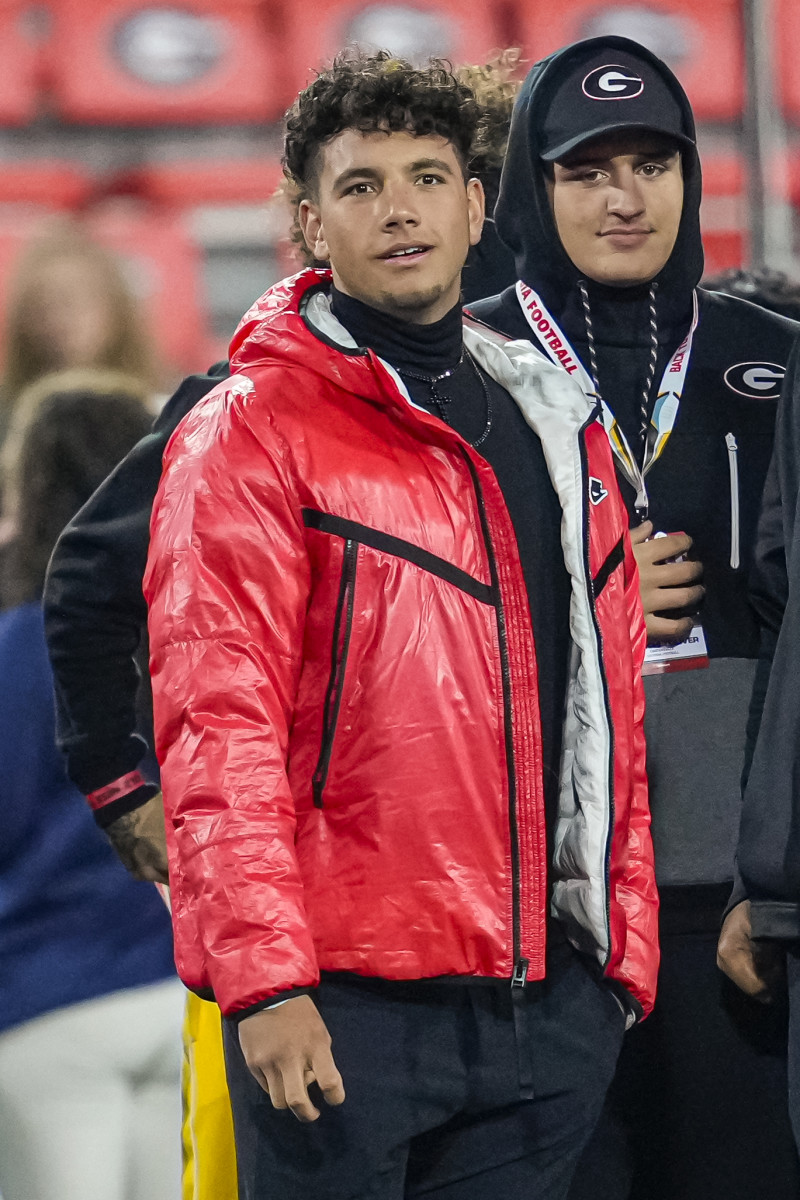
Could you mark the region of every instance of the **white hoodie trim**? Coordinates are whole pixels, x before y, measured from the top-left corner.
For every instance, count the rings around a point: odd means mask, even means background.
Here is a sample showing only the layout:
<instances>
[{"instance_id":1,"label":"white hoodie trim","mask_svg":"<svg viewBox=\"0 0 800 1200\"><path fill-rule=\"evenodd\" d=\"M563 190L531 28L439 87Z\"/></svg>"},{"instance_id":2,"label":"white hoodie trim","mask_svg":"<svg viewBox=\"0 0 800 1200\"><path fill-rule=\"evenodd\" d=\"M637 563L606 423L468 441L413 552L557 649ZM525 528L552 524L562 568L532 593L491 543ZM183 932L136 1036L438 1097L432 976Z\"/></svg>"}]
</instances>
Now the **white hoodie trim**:
<instances>
[{"instance_id":1,"label":"white hoodie trim","mask_svg":"<svg viewBox=\"0 0 800 1200\"><path fill-rule=\"evenodd\" d=\"M580 431L593 417L593 407L578 384L524 340L499 346L468 327L463 334L468 348L494 378L506 388L541 441L548 469L562 508L561 538L566 567L571 578L570 625L572 644L565 716L553 866L553 912L564 923L569 939L583 951L594 954L604 966L610 952L606 868L612 808L612 739L606 700L599 637L592 605L592 584L587 575L585 546L587 541L586 512L588 505L579 438Z\"/></svg>"}]
</instances>

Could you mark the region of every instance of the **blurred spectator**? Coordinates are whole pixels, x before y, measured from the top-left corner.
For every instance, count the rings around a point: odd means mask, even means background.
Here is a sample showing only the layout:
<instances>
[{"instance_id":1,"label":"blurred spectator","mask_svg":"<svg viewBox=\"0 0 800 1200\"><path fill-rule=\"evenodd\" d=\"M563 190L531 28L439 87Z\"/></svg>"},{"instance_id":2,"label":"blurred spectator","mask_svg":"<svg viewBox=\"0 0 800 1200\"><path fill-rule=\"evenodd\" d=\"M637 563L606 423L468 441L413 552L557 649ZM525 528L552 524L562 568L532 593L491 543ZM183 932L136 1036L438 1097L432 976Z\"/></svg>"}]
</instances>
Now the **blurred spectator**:
<instances>
[{"instance_id":1,"label":"blurred spectator","mask_svg":"<svg viewBox=\"0 0 800 1200\"><path fill-rule=\"evenodd\" d=\"M47 373L73 367L103 367L119 370L142 379L154 391L157 382L154 355L138 311L138 303L115 257L90 238L77 222L61 219L32 241L22 255L11 284L4 331L3 374L0 383L0 445L4 438L12 406L25 386Z\"/></svg>"},{"instance_id":2,"label":"blurred spectator","mask_svg":"<svg viewBox=\"0 0 800 1200\"><path fill-rule=\"evenodd\" d=\"M773 455L765 483L759 522L755 561L749 577L750 601L756 612L761 626L761 655L755 677L744 769L743 788L746 784L765 698L775 646L774 641L780 629L788 596L788 580L784 541L784 528L776 457ZM739 297L775 313L800 322L800 283L782 271L765 267L747 269L730 268L704 280L702 285L708 289Z\"/></svg>"},{"instance_id":3,"label":"blurred spectator","mask_svg":"<svg viewBox=\"0 0 800 1200\"><path fill-rule=\"evenodd\" d=\"M703 280L702 286L711 291L717 291L743 299L793 320L800 321L800 285L784 272L766 267L754 268L730 268Z\"/></svg>"},{"instance_id":4,"label":"blurred spectator","mask_svg":"<svg viewBox=\"0 0 800 1200\"><path fill-rule=\"evenodd\" d=\"M0 615L0 759L4 768L0 807L0 1157L0 1188L7 1200L177 1200L180 1188L180 1028L184 992L174 975L169 914L153 886L130 879L96 825L82 795L68 781L54 742L53 682L47 658L40 605L46 563L60 529L149 426L142 383L108 372L76 371L45 377L20 396L4 451L7 469L4 508L13 534L7 551L6 598L13 606Z\"/></svg>"},{"instance_id":5,"label":"blurred spectator","mask_svg":"<svg viewBox=\"0 0 800 1200\"><path fill-rule=\"evenodd\" d=\"M513 255L500 239L496 231L493 214L499 191L500 177L505 158L512 111L521 82L516 76L520 61L520 51L514 48L505 50L486 64L461 66L456 73L460 81L470 87L484 110L483 128L470 167L471 173L482 181L486 197L486 218L480 242L471 248L462 277L462 294L465 304L496 294L517 282L518 274Z\"/></svg>"}]
</instances>

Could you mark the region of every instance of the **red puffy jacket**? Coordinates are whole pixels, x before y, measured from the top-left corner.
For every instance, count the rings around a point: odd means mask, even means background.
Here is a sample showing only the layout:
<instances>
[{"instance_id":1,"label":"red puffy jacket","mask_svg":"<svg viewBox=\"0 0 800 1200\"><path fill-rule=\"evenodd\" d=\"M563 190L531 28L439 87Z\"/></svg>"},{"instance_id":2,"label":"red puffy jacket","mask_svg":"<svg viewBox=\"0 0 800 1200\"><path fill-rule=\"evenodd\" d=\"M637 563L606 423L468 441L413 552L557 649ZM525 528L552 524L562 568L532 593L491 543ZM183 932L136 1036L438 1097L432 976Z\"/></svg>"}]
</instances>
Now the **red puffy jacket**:
<instances>
[{"instance_id":1,"label":"red puffy jacket","mask_svg":"<svg viewBox=\"0 0 800 1200\"><path fill-rule=\"evenodd\" d=\"M478 453L441 420L413 405L390 367L356 345L329 313L320 272L306 272L271 289L246 316L232 343L232 375L191 412L172 437L154 510L147 575L156 730L168 824L177 963L189 988L212 987L225 1014L316 984L321 968L399 980L440 976L543 977L548 880L534 633L512 524L494 473ZM657 963L657 909L645 781L640 670L645 638L636 571L606 435L576 383L523 341L501 346L465 327L469 350L510 392L541 439L563 511L563 546L572 582L572 653L552 879L552 904L573 943L593 955L647 1012L652 1003Z\"/></svg>"}]
</instances>

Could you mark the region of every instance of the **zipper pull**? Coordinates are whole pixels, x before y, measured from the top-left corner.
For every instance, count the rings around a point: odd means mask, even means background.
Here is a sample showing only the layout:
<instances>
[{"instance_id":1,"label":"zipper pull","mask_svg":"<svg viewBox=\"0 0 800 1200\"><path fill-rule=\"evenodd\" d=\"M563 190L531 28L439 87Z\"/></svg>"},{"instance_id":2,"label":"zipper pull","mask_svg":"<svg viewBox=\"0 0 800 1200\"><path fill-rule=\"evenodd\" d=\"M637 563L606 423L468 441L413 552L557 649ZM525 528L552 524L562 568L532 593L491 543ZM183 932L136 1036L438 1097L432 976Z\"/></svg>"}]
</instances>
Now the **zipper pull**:
<instances>
[{"instance_id":1,"label":"zipper pull","mask_svg":"<svg viewBox=\"0 0 800 1200\"><path fill-rule=\"evenodd\" d=\"M529 960L525 958L520 958L515 964L511 980L511 985L512 991L519 988L524 988L527 981L527 977L529 966Z\"/></svg>"}]
</instances>

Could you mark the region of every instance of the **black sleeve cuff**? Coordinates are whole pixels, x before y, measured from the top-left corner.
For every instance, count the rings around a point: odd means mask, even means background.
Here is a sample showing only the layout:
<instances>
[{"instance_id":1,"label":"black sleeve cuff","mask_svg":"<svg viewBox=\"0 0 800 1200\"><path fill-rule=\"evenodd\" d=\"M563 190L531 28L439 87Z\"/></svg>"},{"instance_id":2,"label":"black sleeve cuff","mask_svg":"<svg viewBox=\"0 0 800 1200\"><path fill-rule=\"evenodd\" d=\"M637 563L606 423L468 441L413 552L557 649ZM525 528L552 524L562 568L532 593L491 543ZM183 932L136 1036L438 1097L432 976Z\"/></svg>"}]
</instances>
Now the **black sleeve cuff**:
<instances>
[{"instance_id":1,"label":"black sleeve cuff","mask_svg":"<svg viewBox=\"0 0 800 1200\"><path fill-rule=\"evenodd\" d=\"M749 898L747 888L742 878L738 868L738 863L734 863L734 875L732 891L725 907L722 918L723 922L730 912L741 903Z\"/></svg>"},{"instance_id":2,"label":"black sleeve cuff","mask_svg":"<svg viewBox=\"0 0 800 1200\"><path fill-rule=\"evenodd\" d=\"M92 810L96 822L100 828L105 829L122 816L142 806L160 792L158 786L151 784L145 784L98 809Z\"/></svg>"},{"instance_id":3,"label":"black sleeve cuff","mask_svg":"<svg viewBox=\"0 0 800 1200\"><path fill-rule=\"evenodd\" d=\"M226 1015L225 1019L233 1024L238 1026L241 1021L261 1011L275 1007L289 999L304 995L312 995L317 991L316 986L292 988L230 1014Z\"/></svg>"},{"instance_id":4,"label":"black sleeve cuff","mask_svg":"<svg viewBox=\"0 0 800 1200\"><path fill-rule=\"evenodd\" d=\"M797 941L800 937L800 905L792 901L760 900L752 899L751 904L751 939L765 939L783 941Z\"/></svg>"}]
</instances>

